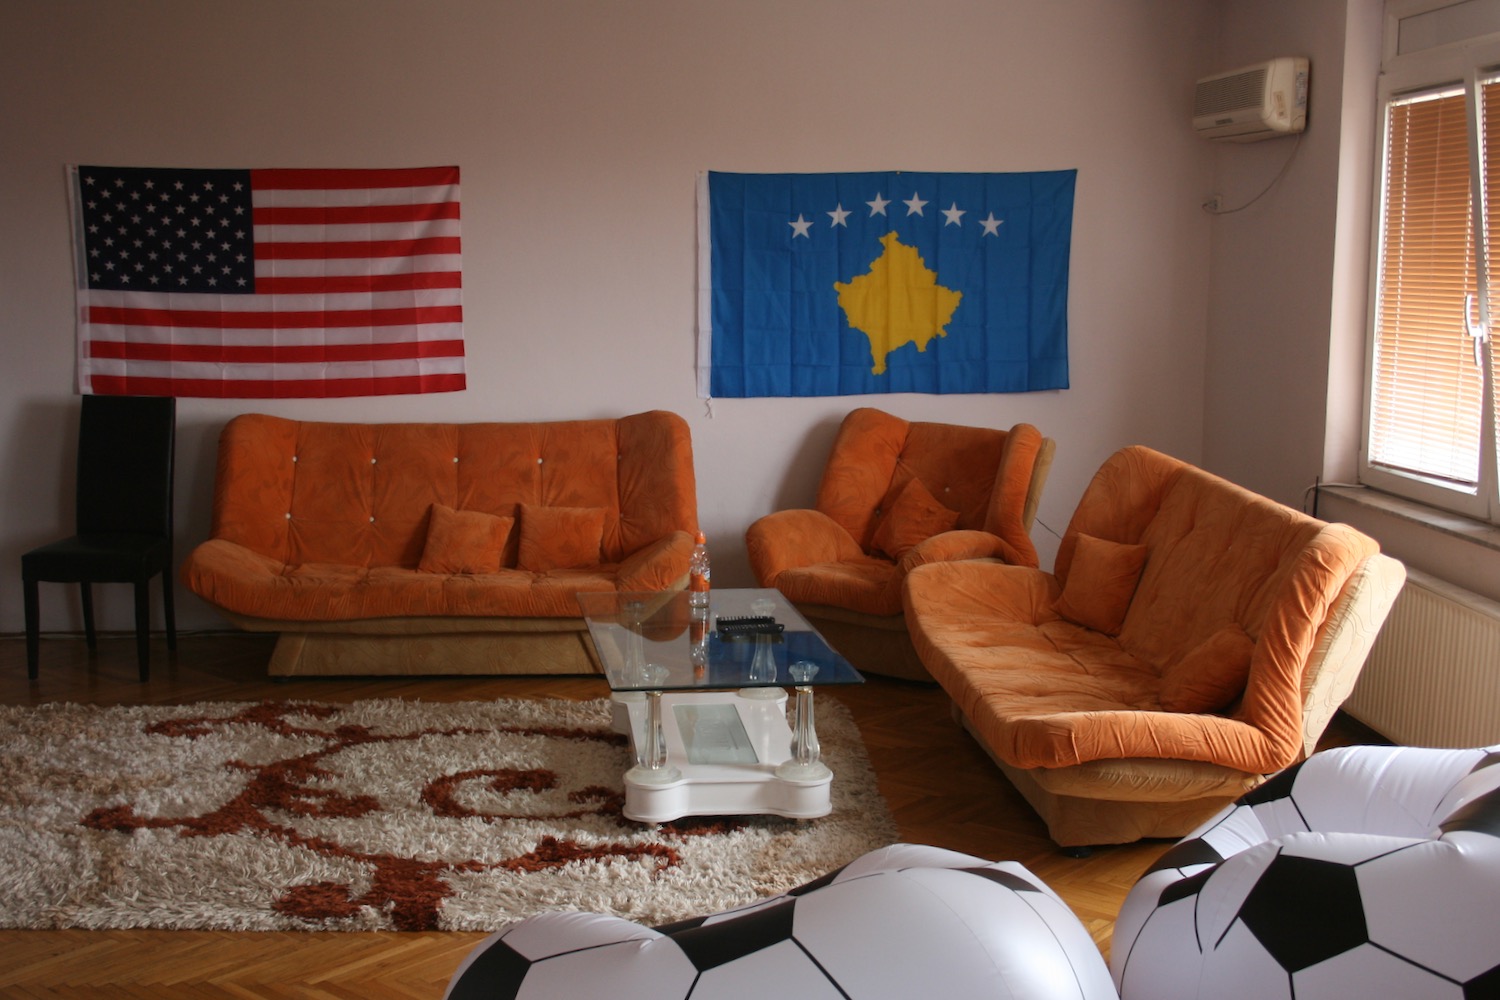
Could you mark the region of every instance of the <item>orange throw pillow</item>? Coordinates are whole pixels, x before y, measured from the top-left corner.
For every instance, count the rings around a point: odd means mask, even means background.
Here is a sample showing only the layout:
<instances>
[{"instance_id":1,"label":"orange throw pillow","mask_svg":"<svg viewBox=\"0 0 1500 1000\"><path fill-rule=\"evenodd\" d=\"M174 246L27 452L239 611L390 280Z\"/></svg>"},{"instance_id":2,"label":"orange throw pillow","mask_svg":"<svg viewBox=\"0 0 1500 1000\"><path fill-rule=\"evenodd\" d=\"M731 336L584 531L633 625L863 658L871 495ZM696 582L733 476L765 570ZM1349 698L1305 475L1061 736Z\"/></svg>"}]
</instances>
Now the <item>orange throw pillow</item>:
<instances>
[{"instance_id":1,"label":"orange throw pillow","mask_svg":"<svg viewBox=\"0 0 1500 1000\"><path fill-rule=\"evenodd\" d=\"M952 529L957 523L960 514L942 505L918 479L912 478L905 485L878 524L871 540L872 548L899 561L908 550L930 537Z\"/></svg>"},{"instance_id":2,"label":"orange throw pillow","mask_svg":"<svg viewBox=\"0 0 1500 1000\"><path fill-rule=\"evenodd\" d=\"M514 524L514 518L489 514L477 511L459 511L443 505L432 504L427 535L418 568L421 572L451 574L481 574L498 572L503 549Z\"/></svg>"},{"instance_id":3,"label":"orange throw pillow","mask_svg":"<svg viewBox=\"0 0 1500 1000\"><path fill-rule=\"evenodd\" d=\"M1117 543L1079 532L1067 580L1054 608L1057 614L1072 622L1109 635L1116 635L1120 630L1134 594L1145 562L1147 551L1145 545Z\"/></svg>"},{"instance_id":4,"label":"orange throw pillow","mask_svg":"<svg viewBox=\"0 0 1500 1000\"><path fill-rule=\"evenodd\" d=\"M600 551L606 513L604 508L550 507L521 504L520 509L520 538L518 564L521 569L535 572L598 566L601 561Z\"/></svg>"},{"instance_id":5,"label":"orange throw pillow","mask_svg":"<svg viewBox=\"0 0 1500 1000\"><path fill-rule=\"evenodd\" d=\"M1248 679L1255 642L1238 624L1231 624L1216 632L1162 672L1159 700L1164 710L1182 713L1214 713L1227 707L1242 695Z\"/></svg>"}]
</instances>

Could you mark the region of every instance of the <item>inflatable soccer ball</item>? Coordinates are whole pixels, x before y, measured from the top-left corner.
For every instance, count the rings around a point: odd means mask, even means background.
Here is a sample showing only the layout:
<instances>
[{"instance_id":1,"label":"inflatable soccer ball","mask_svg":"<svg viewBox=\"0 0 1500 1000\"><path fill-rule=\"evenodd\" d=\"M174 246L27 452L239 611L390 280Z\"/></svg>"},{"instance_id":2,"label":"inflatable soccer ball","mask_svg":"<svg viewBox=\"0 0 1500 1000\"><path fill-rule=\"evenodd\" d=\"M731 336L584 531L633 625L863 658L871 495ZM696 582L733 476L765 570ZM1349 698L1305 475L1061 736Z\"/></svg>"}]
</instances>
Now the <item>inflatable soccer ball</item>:
<instances>
[{"instance_id":1,"label":"inflatable soccer ball","mask_svg":"<svg viewBox=\"0 0 1500 1000\"><path fill-rule=\"evenodd\" d=\"M994 863L930 847L897 845L868 854L833 874L793 892L721 914L655 929L597 914L553 913L532 917L486 940L466 959L449 986L448 1000L558 1000L597 996L620 1000L668 1000L778 997L868 1000L922 997L991 998L998 1000L1113 1000L1115 994L1107 968L1087 932L1057 895L1018 863Z\"/></svg>"},{"instance_id":2,"label":"inflatable soccer ball","mask_svg":"<svg viewBox=\"0 0 1500 1000\"><path fill-rule=\"evenodd\" d=\"M1315 1000L1338 998L1500 998L1500 747L1466 750L1352 746L1320 753L1269 780L1168 851L1128 894L1112 936L1111 969L1122 1000L1174 1000L1194 997Z\"/></svg>"}]
</instances>

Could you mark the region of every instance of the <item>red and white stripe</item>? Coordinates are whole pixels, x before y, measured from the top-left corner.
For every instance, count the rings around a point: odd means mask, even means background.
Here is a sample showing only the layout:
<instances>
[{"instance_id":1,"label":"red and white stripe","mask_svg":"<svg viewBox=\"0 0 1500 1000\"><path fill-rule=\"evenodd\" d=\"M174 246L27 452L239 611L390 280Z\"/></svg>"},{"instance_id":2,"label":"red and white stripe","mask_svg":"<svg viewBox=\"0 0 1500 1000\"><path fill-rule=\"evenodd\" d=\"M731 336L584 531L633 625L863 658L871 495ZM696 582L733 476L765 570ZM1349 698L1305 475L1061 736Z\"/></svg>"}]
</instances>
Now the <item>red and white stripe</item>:
<instances>
[{"instance_id":1,"label":"red and white stripe","mask_svg":"<svg viewBox=\"0 0 1500 1000\"><path fill-rule=\"evenodd\" d=\"M458 167L381 170L252 170L256 292L252 295L80 290L80 385L83 392L248 398L371 395L459 390L464 388Z\"/></svg>"}]
</instances>

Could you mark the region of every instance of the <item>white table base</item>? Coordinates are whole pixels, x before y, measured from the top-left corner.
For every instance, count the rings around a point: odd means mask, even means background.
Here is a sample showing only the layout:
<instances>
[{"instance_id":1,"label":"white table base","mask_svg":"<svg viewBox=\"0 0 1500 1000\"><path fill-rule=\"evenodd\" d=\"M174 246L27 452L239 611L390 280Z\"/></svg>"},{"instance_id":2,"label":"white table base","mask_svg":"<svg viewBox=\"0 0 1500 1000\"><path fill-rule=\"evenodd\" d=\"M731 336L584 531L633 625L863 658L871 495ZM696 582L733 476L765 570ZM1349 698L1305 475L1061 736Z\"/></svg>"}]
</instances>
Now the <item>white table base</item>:
<instances>
[{"instance_id":1,"label":"white table base","mask_svg":"<svg viewBox=\"0 0 1500 1000\"><path fill-rule=\"evenodd\" d=\"M735 691L673 692L657 696L639 692L618 692L613 695L613 729L631 736L638 760L643 760L642 741L649 738L649 698L658 697L666 754L661 767L653 768L638 764L625 774L625 817L644 823L666 822L686 816L765 814L801 819L819 818L831 812L831 772L824 764L800 765L792 763L792 731L787 722L786 691L774 688L753 689L755 698Z\"/></svg>"}]
</instances>

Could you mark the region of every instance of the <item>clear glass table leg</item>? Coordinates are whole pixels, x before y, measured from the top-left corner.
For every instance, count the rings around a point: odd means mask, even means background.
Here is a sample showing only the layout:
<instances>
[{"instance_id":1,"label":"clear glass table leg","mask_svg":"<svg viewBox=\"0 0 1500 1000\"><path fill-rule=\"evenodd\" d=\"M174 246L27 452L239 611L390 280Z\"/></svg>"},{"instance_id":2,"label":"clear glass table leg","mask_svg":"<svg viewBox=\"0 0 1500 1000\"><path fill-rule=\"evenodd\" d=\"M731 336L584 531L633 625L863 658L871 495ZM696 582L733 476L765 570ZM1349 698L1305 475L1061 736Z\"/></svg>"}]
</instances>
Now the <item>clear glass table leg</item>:
<instances>
[{"instance_id":1,"label":"clear glass table leg","mask_svg":"<svg viewBox=\"0 0 1500 1000\"><path fill-rule=\"evenodd\" d=\"M820 746L815 728L812 687L807 684L818 670L817 665L803 660L789 666L789 671L797 684L795 688L794 723L791 742L791 758L776 769L776 775L781 778L795 780L818 780L830 776L831 772L820 760Z\"/></svg>"},{"instance_id":2,"label":"clear glass table leg","mask_svg":"<svg viewBox=\"0 0 1500 1000\"><path fill-rule=\"evenodd\" d=\"M644 730L636 735L636 765L627 772L626 779L640 784L663 784L678 781L682 775L678 768L669 764L662 715L662 690L647 690L646 695L646 714ZM660 665L648 664L645 668L648 682L652 680L651 672L667 673Z\"/></svg>"},{"instance_id":3,"label":"clear glass table leg","mask_svg":"<svg viewBox=\"0 0 1500 1000\"><path fill-rule=\"evenodd\" d=\"M806 766L820 763L820 746L815 727L813 701L813 691L811 687L801 686L795 689L794 723L791 749L793 762L799 765Z\"/></svg>"}]
</instances>

